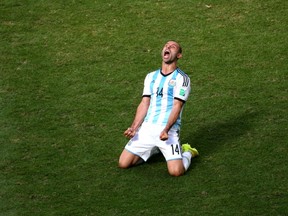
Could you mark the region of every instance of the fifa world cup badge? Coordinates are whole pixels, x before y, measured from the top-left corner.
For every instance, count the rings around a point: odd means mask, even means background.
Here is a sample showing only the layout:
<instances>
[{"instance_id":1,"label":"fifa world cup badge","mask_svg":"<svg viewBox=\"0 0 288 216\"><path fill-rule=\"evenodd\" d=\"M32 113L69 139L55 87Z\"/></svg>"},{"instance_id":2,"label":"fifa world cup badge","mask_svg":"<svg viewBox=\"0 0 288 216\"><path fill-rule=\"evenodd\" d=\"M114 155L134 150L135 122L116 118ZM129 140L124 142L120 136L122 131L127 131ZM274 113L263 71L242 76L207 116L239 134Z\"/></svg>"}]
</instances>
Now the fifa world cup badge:
<instances>
[{"instance_id":1,"label":"fifa world cup badge","mask_svg":"<svg viewBox=\"0 0 288 216\"><path fill-rule=\"evenodd\" d=\"M185 90L183 89L180 90L180 95L183 96L185 96Z\"/></svg>"}]
</instances>

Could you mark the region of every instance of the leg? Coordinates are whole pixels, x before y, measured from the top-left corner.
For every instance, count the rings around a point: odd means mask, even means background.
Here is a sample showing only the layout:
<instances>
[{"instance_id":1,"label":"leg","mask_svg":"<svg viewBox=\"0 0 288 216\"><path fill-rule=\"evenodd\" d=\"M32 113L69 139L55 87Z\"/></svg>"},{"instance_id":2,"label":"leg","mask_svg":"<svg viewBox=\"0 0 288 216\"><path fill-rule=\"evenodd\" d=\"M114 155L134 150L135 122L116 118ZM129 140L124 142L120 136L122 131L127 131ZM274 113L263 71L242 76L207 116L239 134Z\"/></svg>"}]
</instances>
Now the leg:
<instances>
[{"instance_id":1,"label":"leg","mask_svg":"<svg viewBox=\"0 0 288 216\"><path fill-rule=\"evenodd\" d=\"M143 160L143 159L138 156L131 153L125 149L124 149L120 156L118 166L121 168L128 168L132 166L136 165L144 161Z\"/></svg>"},{"instance_id":2,"label":"leg","mask_svg":"<svg viewBox=\"0 0 288 216\"><path fill-rule=\"evenodd\" d=\"M161 147L159 148L163 154L167 162L167 166L169 174L172 176L180 176L184 174L185 172L185 167L184 167L182 155L181 150L181 145L179 144L177 136L170 136L170 143L174 143L173 142L176 144L168 144L165 142L161 143L160 145Z\"/></svg>"},{"instance_id":3,"label":"leg","mask_svg":"<svg viewBox=\"0 0 288 216\"><path fill-rule=\"evenodd\" d=\"M180 159L178 160L173 160L167 161L167 165L169 174L172 176L177 176L175 177L183 175L185 173L185 169L183 165L183 161Z\"/></svg>"},{"instance_id":4,"label":"leg","mask_svg":"<svg viewBox=\"0 0 288 216\"><path fill-rule=\"evenodd\" d=\"M191 163L191 159L198 156L199 155L198 151L194 148L193 148L188 144L183 144L182 147L182 158L183 159L179 158L180 153L179 149L181 148L179 144L173 144L173 145L168 146L172 148L164 148L164 155L167 161L167 165L169 174L173 176L180 176L184 174L188 169Z\"/></svg>"},{"instance_id":5,"label":"leg","mask_svg":"<svg viewBox=\"0 0 288 216\"><path fill-rule=\"evenodd\" d=\"M185 168L185 170L189 170L188 169L191 163L192 158L198 157L199 153L196 148L192 148L188 143L182 145L182 150L183 164Z\"/></svg>"}]
</instances>

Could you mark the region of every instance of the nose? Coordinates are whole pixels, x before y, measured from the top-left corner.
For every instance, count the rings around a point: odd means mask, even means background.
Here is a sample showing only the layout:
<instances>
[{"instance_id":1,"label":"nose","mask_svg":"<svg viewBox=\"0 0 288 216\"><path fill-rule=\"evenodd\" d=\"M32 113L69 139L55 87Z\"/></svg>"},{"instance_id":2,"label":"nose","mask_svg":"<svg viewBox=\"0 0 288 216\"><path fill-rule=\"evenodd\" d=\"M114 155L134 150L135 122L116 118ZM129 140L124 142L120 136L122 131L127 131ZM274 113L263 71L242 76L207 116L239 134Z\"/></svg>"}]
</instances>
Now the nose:
<instances>
[{"instance_id":1,"label":"nose","mask_svg":"<svg viewBox=\"0 0 288 216\"><path fill-rule=\"evenodd\" d=\"M166 48L169 49L171 48L171 45L166 45Z\"/></svg>"}]
</instances>

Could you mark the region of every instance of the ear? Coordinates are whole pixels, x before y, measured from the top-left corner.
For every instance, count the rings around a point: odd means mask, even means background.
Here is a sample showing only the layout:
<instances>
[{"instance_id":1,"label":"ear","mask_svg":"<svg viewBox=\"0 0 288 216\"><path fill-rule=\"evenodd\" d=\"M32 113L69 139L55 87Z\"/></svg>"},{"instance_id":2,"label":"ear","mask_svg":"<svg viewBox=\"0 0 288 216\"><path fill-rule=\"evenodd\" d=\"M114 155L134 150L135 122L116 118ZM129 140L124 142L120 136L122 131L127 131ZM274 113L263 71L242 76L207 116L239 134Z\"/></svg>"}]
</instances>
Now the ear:
<instances>
[{"instance_id":1,"label":"ear","mask_svg":"<svg viewBox=\"0 0 288 216\"><path fill-rule=\"evenodd\" d=\"M182 53L178 53L177 55L177 59L183 58L182 57Z\"/></svg>"}]
</instances>

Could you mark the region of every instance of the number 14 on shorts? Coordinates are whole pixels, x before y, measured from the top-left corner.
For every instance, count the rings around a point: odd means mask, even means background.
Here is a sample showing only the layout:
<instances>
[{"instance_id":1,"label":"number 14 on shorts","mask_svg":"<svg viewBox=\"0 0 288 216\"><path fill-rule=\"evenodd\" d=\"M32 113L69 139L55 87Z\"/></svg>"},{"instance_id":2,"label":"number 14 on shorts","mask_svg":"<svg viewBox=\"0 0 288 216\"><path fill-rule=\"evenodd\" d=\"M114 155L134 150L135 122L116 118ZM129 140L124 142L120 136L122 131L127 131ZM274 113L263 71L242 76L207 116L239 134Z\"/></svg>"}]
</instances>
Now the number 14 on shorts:
<instances>
[{"instance_id":1,"label":"number 14 on shorts","mask_svg":"<svg viewBox=\"0 0 288 216\"><path fill-rule=\"evenodd\" d=\"M177 154L180 155L181 154L181 150L180 149L179 144L171 144L171 148L172 152L173 155Z\"/></svg>"}]
</instances>

